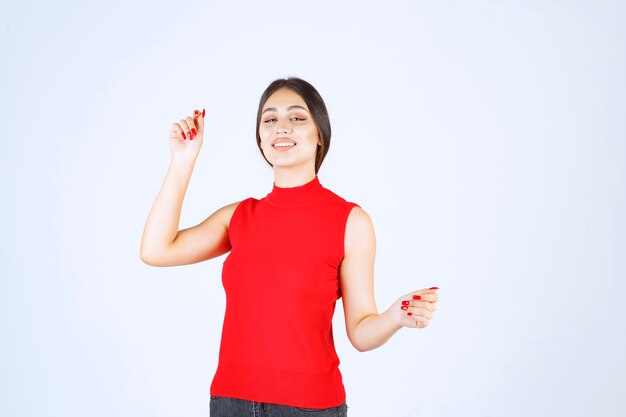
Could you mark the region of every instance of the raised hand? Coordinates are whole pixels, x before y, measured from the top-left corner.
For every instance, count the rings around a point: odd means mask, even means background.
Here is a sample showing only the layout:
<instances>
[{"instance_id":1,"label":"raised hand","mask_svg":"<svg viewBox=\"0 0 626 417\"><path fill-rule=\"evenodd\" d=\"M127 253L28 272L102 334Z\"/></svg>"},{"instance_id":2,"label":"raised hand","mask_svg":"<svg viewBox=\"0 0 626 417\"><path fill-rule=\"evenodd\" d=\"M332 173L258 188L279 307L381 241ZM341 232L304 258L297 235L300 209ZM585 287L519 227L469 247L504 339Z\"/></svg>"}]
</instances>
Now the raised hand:
<instances>
[{"instance_id":1,"label":"raised hand","mask_svg":"<svg viewBox=\"0 0 626 417\"><path fill-rule=\"evenodd\" d=\"M194 161L197 157L203 142L204 130L204 119L205 111L194 110L194 114L172 124L169 135L171 152L173 158Z\"/></svg>"}]
</instances>

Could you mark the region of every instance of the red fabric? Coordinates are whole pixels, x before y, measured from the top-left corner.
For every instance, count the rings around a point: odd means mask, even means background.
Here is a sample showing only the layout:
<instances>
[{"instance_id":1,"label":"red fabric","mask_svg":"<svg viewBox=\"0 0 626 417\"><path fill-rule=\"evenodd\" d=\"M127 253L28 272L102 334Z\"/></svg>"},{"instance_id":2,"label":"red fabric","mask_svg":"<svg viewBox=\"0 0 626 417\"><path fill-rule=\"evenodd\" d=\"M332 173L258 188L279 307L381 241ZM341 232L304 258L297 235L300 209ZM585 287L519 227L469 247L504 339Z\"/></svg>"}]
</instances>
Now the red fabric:
<instances>
[{"instance_id":1,"label":"red fabric","mask_svg":"<svg viewBox=\"0 0 626 417\"><path fill-rule=\"evenodd\" d=\"M232 249L223 264L222 281L226 294L226 306L218 364L210 389L211 395L308 408L325 408L338 406L345 401L346 396L333 339L332 320L336 302L340 298L339 267L343 258L345 226L350 210L359 204L349 202L322 186L317 177L302 186L283 188L273 185L272 191L262 199L249 198L241 202L233 213L228 231Z\"/></svg>"}]
</instances>

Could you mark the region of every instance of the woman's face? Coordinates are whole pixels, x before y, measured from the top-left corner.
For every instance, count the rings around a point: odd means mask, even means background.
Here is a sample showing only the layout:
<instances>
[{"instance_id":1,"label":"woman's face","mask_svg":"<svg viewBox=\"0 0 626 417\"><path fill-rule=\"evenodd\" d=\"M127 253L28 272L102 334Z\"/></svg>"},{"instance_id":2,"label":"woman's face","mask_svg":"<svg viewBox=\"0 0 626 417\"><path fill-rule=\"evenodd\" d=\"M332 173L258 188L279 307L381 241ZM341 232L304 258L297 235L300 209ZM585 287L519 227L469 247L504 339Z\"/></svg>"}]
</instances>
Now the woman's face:
<instances>
[{"instance_id":1,"label":"woman's face","mask_svg":"<svg viewBox=\"0 0 626 417\"><path fill-rule=\"evenodd\" d=\"M295 92L286 88L281 88L273 93L267 100L263 106L259 129L259 133L262 149L266 158L275 167L287 167L311 165L314 171L317 145L322 143L318 136L318 129L303 99ZM279 144L294 144L283 147Z\"/></svg>"}]
</instances>

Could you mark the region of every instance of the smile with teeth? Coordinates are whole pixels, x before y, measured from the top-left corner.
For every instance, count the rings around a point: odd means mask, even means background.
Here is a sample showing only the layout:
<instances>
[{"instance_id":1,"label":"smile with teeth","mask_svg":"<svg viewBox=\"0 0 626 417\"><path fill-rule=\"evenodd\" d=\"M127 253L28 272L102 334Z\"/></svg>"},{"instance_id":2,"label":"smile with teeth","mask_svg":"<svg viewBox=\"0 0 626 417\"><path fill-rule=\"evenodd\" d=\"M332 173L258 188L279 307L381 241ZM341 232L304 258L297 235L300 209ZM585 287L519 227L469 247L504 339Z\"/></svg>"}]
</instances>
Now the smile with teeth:
<instances>
[{"instance_id":1,"label":"smile with teeth","mask_svg":"<svg viewBox=\"0 0 626 417\"><path fill-rule=\"evenodd\" d=\"M295 146L295 143L281 142L282 143L277 143L272 146L276 147L290 147Z\"/></svg>"}]
</instances>

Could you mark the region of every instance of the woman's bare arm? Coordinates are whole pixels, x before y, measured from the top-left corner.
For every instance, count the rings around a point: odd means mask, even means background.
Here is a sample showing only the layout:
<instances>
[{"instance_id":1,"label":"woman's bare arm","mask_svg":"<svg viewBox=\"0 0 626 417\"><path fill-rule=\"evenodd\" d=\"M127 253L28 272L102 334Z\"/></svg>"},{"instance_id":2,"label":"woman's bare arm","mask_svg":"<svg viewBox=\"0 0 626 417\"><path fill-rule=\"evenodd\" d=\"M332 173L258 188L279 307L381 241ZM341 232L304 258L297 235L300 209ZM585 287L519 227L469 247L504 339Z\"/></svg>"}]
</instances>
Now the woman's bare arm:
<instances>
[{"instance_id":1,"label":"woman's bare arm","mask_svg":"<svg viewBox=\"0 0 626 417\"><path fill-rule=\"evenodd\" d=\"M204 128L204 111L195 110L193 115L172 124L170 131L169 139L172 156L168 172L152 207L145 225L140 248L140 258L147 264L154 266L172 266L190 264L217 257L230 250L230 242L228 236L228 225L238 202L220 208L201 223L193 227L178 231L183 201L195 163L203 142Z\"/></svg>"},{"instance_id":2,"label":"woman's bare arm","mask_svg":"<svg viewBox=\"0 0 626 417\"><path fill-rule=\"evenodd\" d=\"M396 325L386 314L378 314L374 294L374 269L376 249L376 242L374 229L371 219L366 211L356 205L351 211L347 221L345 235L345 255L340 267L340 282L345 318L346 329L349 340L356 349L363 352L379 347L392 337L401 327ZM369 320L369 325L363 324Z\"/></svg>"},{"instance_id":3,"label":"woman's bare arm","mask_svg":"<svg viewBox=\"0 0 626 417\"><path fill-rule=\"evenodd\" d=\"M356 349L363 352L378 348L384 344L399 330L404 327L417 328L424 328L428 326L436 307L438 287L432 287L410 292L400 297L384 312L378 314L374 294L374 270L376 247L376 242L373 224L368 214L359 207L354 207L348 217L345 234L345 254L340 269L340 282L345 318L346 329L349 340Z\"/></svg>"},{"instance_id":4,"label":"woman's bare arm","mask_svg":"<svg viewBox=\"0 0 626 417\"><path fill-rule=\"evenodd\" d=\"M230 251L230 242L228 238L228 224L238 202L230 204L219 209L198 225L179 231L180 215L183 201L193 169L193 163L172 159L168 172L147 219L142 238L140 250L140 257L144 263L154 266L173 266L191 264L214 258Z\"/></svg>"}]
</instances>

